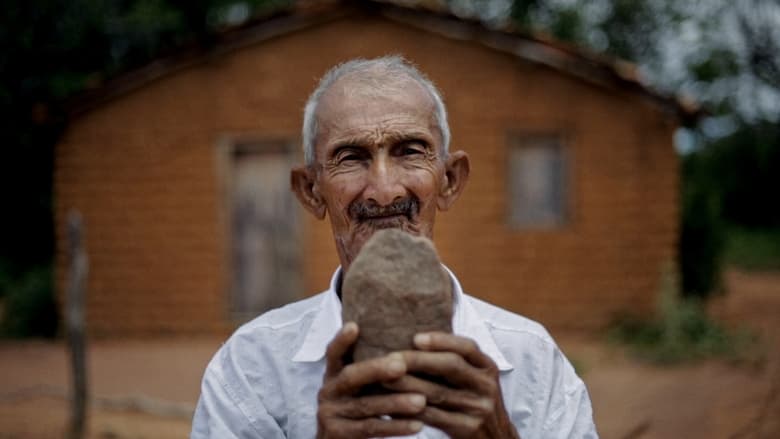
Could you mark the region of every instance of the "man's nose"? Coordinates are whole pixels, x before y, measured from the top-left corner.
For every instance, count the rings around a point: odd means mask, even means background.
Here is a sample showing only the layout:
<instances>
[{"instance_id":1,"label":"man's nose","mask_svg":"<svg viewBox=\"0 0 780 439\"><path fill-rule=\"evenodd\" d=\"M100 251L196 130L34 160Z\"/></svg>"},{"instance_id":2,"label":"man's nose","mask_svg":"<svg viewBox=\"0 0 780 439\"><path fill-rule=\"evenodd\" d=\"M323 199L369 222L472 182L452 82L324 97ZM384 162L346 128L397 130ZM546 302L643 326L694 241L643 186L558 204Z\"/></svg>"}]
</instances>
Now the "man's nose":
<instances>
[{"instance_id":1,"label":"man's nose","mask_svg":"<svg viewBox=\"0 0 780 439\"><path fill-rule=\"evenodd\" d=\"M380 157L372 162L369 171L368 181L364 194L364 198L368 200L372 200L381 206L386 206L398 199L403 199L406 195L406 190L401 181L401 175L400 170L387 159Z\"/></svg>"}]
</instances>

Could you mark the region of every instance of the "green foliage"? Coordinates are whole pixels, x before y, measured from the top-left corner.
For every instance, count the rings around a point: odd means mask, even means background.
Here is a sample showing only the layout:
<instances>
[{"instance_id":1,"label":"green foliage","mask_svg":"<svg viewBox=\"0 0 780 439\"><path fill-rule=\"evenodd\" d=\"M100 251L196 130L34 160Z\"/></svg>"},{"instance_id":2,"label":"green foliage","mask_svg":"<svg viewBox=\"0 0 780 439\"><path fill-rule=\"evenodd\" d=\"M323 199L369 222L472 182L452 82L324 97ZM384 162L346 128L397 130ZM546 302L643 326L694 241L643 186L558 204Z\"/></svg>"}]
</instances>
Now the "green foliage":
<instances>
[{"instance_id":1,"label":"green foliage","mask_svg":"<svg viewBox=\"0 0 780 439\"><path fill-rule=\"evenodd\" d=\"M664 18L661 11L654 9L649 2L639 2L632 0L611 0L611 7L612 11L600 26L603 30L609 42L607 51L612 55L625 59L635 61L652 61L658 56L657 36L662 27L660 23Z\"/></svg>"},{"instance_id":2,"label":"green foliage","mask_svg":"<svg viewBox=\"0 0 780 439\"><path fill-rule=\"evenodd\" d=\"M0 217L0 265L14 283L14 293L5 298L13 305L26 309L46 302L40 270L34 267L50 265L54 246L52 204L53 148L68 122L63 100L85 89L98 87L117 74L142 65L183 44L210 46L216 30L225 25L226 16L215 12L240 4L248 10L248 19L256 12L289 4L288 0L51 0L41 2L7 1L0 15L0 115L0 197L3 201L3 213Z\"/></svg>"},{"instance_id":3,"label":"green foliage","mask_svg":"<svg viewBox=\"0 0 780 439\"><path fill-rule=\"evenodd\" d=\"M3 291L0 295L3 305L2 314L0 322L0 336L7 337L52 337L56 335L58 324L57 307L54 299L51 269L47 267L29 270L21 278L13 279L5 273L0 273L0 287Z\"/></svg>"},{"instance_id":4,"label":"green foliage","mask_svg":"<svg viewBox=\"0 0 780 439\"><path fill-rule=\"evenodd\" d=\"M780 230L780 204L774 201L776 188L780 187L780 124L764 122L742 126L732 134L714 141L705 148L683 157L682 225L679 245L683 292L687 295L704 298L719 288L720 270L724 262L747 268L780 268L780 246L776 230Z\"/></svg>"},{"instance_id":5,"label":"green foliage","mask_svg":"<svg viewBox=\"0 0 780 439\"><path fill-rule=\"evenodd\" d=\"M721 278L722 257L725 240L725 227L721 218L720 201L715 184L710 177L701 167L696 155L684 156L682 164L681 229L678 252L683 295L690 297L705 298L719 289Z\"/></svg>"},{"instance_id":6,"label":"green foliage","mask_svg":"<svg viewBox=\"0 0 780 439\"><path fill-rule=\"evenodd\" d=\"M774 193L780 186L780 123L764 122L743 127L732 134L716 141L700 153L703 171L709 174L708 177L723 203L723 218L730 223L748 227L769 228L780 227L780 203L776 202Z\"/></svg>"},{"instance_id":7,"label":"green foliage","mask_svg":"<svg viewBox=\"0 0 780 439\"><path fill-rule=\"evenodd\" d=\"M597 5L585 0L562 2L547 0L513 0L509 19L524 28L541 29L553 35L557 38L581 46L591 46L598 50L632 61L647 61L658 56L657 37L662 27L661 22L669 17L664 9L663 4L625 0L608 0Z\"/></svg>"},{"instance_id":8,"label":"green foliage","mask_svg":"<svg viewBox=\"0 0 780 439\"><path fill-rule=\"evenodd\" d=\"M739 73L739 65L731 52L721 49L717 49L712 52L710 56L696 62L691 65L691 72L693 77L699 81L712 82L723 76L735 75Z\"/></svg>"},{"instance_id":9,"label":"green foliage","mask_svg":"<svg viewBox=\"0 0 780 439\"><path fill-rule=\"evenodd\" d=\"M567 41L576 41L583 32L583 23L578 11L573 8L567 8L560 11L559 12L556 19L551 28L553 35L562 40Z\"/></svg>"},{"instance_id":10,"label":"green foliage","mask_svg":"<svg viewBox=\"0 0 780 439\"><path fill-rule=\"evenodd\" d=\"M612 341L627 346L638 358L654 363L671 364L708 358L724 358L734 361L747 361L760 359L761 353L759 339L749 331L728 329L709 318L701 302L693 298L683 298L677 293L673 279L667 277L660 293L657 315L654 319L645 320L629 316L620 317L611 328L608 335Z\"/></svg>"},{"instance_id":11,"label":"green foliage","mask_svg":"<svg viewBox=\"0 0 780 439\"><path fill-rule=\"evenodd\" d=\"M543 0L513 0L510 12L510 18L515 22L526 28L531 26L532 22L531 16L534 10L539 8L543 2Z\"/></svg>"},{"instance_id":12,"label":"green foliage","mask_svg":"<svg viewBox=\"0 0 780 439\"><path fill-rule=\"evenodd\" d=\"M780 228L766 229L755 229L733 226L729 228L725 256L725 260L729 265L749 270L780 270Z\"/></svg>"}]
</instances>

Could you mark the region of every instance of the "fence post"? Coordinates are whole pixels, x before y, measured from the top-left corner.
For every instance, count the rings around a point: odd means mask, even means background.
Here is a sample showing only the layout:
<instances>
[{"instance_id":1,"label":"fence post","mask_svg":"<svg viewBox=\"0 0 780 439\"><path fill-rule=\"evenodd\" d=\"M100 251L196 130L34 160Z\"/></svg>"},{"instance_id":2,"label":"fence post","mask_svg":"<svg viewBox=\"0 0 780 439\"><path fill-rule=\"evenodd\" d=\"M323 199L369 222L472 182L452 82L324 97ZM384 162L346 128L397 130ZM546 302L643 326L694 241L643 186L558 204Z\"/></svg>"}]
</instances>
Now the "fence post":
<instances>
[{"instance_id":1,"label":"fence post","mask_svg":"<svg viewBox=\"0 0 780 439\"><path fill-rule=\"evenodd\" d=\"M80 439L84 438L87 396L86 345L85 336L85 319L84 315L85 285L88 268L88 262L83 243L84 235L84 228L81 216L77 211L73 211L68 216L67 230L70 261L66 308L66 329L72 369L72 380L71 419L69 439Z\"/></svg>"}]
</instances>

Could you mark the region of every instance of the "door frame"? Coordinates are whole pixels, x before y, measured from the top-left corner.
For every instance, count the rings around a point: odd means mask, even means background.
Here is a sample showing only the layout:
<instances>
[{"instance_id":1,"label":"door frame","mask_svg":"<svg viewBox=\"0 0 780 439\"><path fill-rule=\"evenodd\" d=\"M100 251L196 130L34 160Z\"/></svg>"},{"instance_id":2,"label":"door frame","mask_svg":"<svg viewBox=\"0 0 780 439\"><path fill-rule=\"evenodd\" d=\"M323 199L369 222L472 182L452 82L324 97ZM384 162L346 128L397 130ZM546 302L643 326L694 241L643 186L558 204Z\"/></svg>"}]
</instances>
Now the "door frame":
<instances>
[{"instance_id":1,"label":"door frame","mask_svg":"<svg viewBox=\"0 0 780 439\"><path fill-rule=\"evenodd\" d=\"M299 149L300 142L298 138L271 136L262 133L248 132L221 135L216 143L215 154L217 185L219 191L217 207L218 229L217 233L222 236L221 242L223 259L224 263L222 269L223 283L219 293L224 321L232 327L242 324L257 316L237 312L231 307L235 288L233 268L233 198L236 182L236 176L233 164L235 156L243 152L261 151L266 150L285 152L290 158L291 166L301 161L303 156ZM298 208L296 207L297 220L295 225L296 233L299 237L300 270L302 278L305 272L304 261L303 222ZM300 299L304 296L302 291L297 294Z\"/></svg>"}]
</instances>

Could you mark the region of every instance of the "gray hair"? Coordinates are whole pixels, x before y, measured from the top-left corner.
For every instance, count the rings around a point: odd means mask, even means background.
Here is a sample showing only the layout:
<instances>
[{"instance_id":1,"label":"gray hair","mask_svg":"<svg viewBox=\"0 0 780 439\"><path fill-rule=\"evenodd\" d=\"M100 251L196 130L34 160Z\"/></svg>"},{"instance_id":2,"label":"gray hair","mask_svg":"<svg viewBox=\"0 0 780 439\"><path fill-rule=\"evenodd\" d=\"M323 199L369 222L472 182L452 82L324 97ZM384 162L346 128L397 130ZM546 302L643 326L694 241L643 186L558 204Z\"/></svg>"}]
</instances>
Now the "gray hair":
<instances>
[{"instance_id":1,"label":"gray hair","mask_svg":"<svg viewBox=\"0 0 780 439\"><path fill-rule=\"evenodd\" d=\"M305 106L302 133L305 164L310 165L314 164L315 158L315 140L318 133L318 126L316 114L321 98L327 89L341 78L348 75L370 76L368 79L376 83L376 72L380 71L382 75L395 81L402 79L410 79L421 85L430 95L434 103L434 117L442 138L443 148L445 155L449 152L450 134L446 110L440 93L433 82L408 61L398 55L393 55L372 59L354 59L338 65L330 69L321 79L317 87L310 96Z\"/></svg>"}]
</instances>

